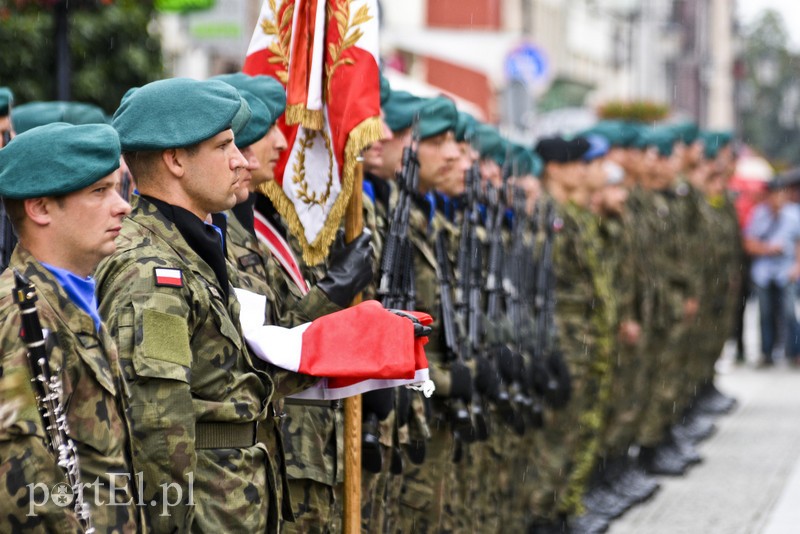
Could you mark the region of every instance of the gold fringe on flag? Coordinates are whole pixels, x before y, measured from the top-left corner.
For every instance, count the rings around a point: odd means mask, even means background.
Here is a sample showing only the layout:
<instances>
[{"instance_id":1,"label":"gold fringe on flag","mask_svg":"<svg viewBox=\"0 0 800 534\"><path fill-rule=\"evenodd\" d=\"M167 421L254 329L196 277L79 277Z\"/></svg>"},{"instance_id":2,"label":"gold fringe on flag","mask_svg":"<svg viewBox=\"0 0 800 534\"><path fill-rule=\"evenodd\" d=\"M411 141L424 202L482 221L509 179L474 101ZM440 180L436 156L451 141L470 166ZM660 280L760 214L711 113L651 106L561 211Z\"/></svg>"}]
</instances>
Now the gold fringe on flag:
<instances>
[{"instance_id":1,"label":"gold fringe on flag","mask_svg":"<svg viewBox=\"0 0 800 534\"><path fill-rule=\"evenodd\" d=\"M302 104L294 104L287 106L285 113L286 125L293 125L300 124L305 128L310 130L319 131L324 128L324 115L323 110L314 110L308 109Z\"/></svg>"},{"instance_id":2,"label":"gold fringe on flag","mask_svg":"<svg viewBox=\"0 0 800 534\"><path fill-rule=\"evenodd\" d=\"M283 190L274 180L261 185L259 191L270 199L275 207L286 222L290 232L298 238L302 247L302 258L307 265L312 266L323 262L341 224L353 187L357 158L363 149L383 136L383 127L380 117L369 117L356 126L349 134L345 149L342 174L341 191L334 203L322 229L312 243L307 242L303 227L292 203ZM287 124L289 121L289 108L287 108Z\"/></svg>"}]
</instances>

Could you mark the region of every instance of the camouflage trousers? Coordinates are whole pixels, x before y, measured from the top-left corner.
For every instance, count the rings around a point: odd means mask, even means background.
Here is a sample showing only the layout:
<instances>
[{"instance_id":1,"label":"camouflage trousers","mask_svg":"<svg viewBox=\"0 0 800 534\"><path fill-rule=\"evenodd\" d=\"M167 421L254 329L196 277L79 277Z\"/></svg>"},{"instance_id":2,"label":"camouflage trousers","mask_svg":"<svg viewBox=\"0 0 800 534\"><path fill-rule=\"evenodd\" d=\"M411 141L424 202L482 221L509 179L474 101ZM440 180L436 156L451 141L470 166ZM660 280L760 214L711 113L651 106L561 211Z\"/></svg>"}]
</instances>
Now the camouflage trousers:
<instances>
[{"instance_id":1,"label":"camouflage trousers","mask_svg":"<svg viewBox=\"0 0 800 534\"><path fill-rule=\"evenodd\" d=\"M341 512L335 489L328 485L309 479L290 479L288 483L294 506L295 522L282 522L282 532L293 534L335 534L341 531Z\"/></svg>"},{"instance_id":2,"label":"camouflage trousers","mask_svg":"<svg viewBox=\"0 0 800 534\"><path fill-rule=\"evenodd\" d=\"M423 534L437 532L453 532L455 528L451 505L458 494L455 488L456 479L452 461L454 449L453 434L443 415L434 415L433 420L429 422L431 437L427 444L426 460L420 465L414 465L409 462L404 466L402 490L400 496L400 510L398 518L398 532Z\"/></svg>"},{"instance_id":3,"label":"camouflage trousers","mask_svg":"<svg viewBox=\"0 0 800 534\"><path fill-rule=\"evenodd\" d=\"M592 351L586 351L580 359L568 359L572 380L572 396L568 405L562 410L556 411L546 408L544 414L545 427L534 434L534 466L530 507L536 520L554 521L560 514L575 515L582 512L581 496L595 463L599 447L603 421L601 403L605 376L595 370L589 356Z\"/></svg>"}]
</instances>

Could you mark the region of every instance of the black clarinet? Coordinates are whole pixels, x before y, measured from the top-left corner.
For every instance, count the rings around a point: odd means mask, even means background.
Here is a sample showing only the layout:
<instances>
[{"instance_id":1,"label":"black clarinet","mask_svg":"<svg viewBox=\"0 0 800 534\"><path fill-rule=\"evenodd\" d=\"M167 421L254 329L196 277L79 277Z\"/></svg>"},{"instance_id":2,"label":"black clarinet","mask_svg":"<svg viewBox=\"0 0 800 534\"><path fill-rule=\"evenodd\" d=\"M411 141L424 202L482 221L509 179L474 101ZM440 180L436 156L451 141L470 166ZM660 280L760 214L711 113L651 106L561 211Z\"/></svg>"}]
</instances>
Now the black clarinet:
<instances>
[{"instance_id":1,"label":"black clarinet","mask_svg":"<svg viewBox=\"0 0 800 534\"><path fill-rule=\"evenodd\" d=\"M21 337L27 348L37 406L45 428L48 448L57 456L57 463L64 471L67 481L73 492L73 507L77 518L87 534L94 533L89 507L83 498L83 487L80 481L80 469L77 449L69 434L68 425L61 401L62 394L61 369L56 369L55 375L51 370L36 304L38 298L33 284L22 274L14 268L15 286L13 296L20 309L22 326Z\"/></svg>"}]
</instances>

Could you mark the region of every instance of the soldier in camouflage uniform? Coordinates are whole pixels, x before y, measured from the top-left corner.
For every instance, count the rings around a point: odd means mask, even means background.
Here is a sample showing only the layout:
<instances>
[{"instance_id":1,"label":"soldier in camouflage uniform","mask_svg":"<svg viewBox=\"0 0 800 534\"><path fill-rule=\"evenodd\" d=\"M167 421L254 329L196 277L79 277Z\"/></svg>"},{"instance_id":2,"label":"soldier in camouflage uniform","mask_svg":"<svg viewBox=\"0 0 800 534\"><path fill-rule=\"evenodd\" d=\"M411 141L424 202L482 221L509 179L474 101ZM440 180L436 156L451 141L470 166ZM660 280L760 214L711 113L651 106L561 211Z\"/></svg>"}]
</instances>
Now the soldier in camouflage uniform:
<instances>
[{"instance_id":1,"label":"soldier in camouflage uniform","mask_svg":"<svg viewBox=\"0 0 800 534\"><path fill-rule=\"evenodd\" d=\"M25 276L36 288L38 316L46 335L50 369L63 385L57 403L64 407L69 438L74 441L80 468L78 476L96 533L133 532L144 530L134 486L135 478L131 464L130 430L125 415L129 399L113 340L99 318L91 274L98 261L115 250L114 240L122 220L131 208L116 192L119 185L119 139L111 126L69 126L57 123L24 133L0 153L0 191L20 238L8 268L0 278L0 315L2 319L2 356L0 360L0 496L5 507L0 522L1 532L83 532L71 506L56 506L54 498L45 498L56 483L65 483L65 473L57 464L58 451L49 450L50 434L45 429L34 397L28 351L21 338L20 310L14 299L14 270Z\"/></svg>"},{"instance_id":2,"label":"soldier in camouflage uniform","mask_svg":"<svg viewBox=\"0 0 800 534\"><path fill-rule=\"evenodd\" d=\"M10 113L14 98L11 90L6 87L0 87L0 149L4 147L14 136L14 129L10 117ZM16 243L16 239L5 211L5 207L0 204L0 270L4 269L10 260L10 256Z\"/></svg>"},{"instance_id":3,"label":"soldier in camouflage uniform","mask_svg":"<svg viewBox=\"0 0 800 534\"><path fill-rule=\"evenodd\" d=\"M173 79L150 83L128 95L115 114L113 124L120 134L124 154L140 191L118 240L118 252L99 266L97 274L101 310L118 345L123 368L132 393L130 415L134 446L134 469L143 472L142 499L175 504L165 516L147 508L149 526L158 531L239 531L262 532L276 526L277 506L275 490L269 482L269 452L256 438L257 426L268 418L268 402L275 386L267 372L257 369L246 348L239 324L239 305L229 281L237 275L227 264L218 231L204 222L210 214L234 206L239 172L247 163L233 143L232 123L238 128L248 117L247 108L235 89L222 82ZM159 488L168 483L174 494L161 496ZM198 118L195 109L206 109L208 113Z\"/></svg>"},{"instance_id":4,"label":"soldier in camouflage uniform","mask_svg":"<svg viewBox=\"0 0 800 534\"><path fill-rule=\"evenodd\" d=\"M598 449L602 418L598 411L603 401L602 396L608 371L609 346L609 288L604 284L597 253L599 246L596 223L588 210L590 190L583 185L584 169L580 159L589 150L589 144L583 137L569 142L560 138L540 140L536 150L545 162L544 185L558 206L558 214L563 225L555 241L553 255L554 270L556 274L556 323L558 344L564 355L572 381L572 397L568 406L561 412L545 411L545 427L538 435L535 465L538 487L533 497L533 532L547 532L566 523L567 518L583 513L581 498L593 468Z\"/></svg>"}]
</instances>

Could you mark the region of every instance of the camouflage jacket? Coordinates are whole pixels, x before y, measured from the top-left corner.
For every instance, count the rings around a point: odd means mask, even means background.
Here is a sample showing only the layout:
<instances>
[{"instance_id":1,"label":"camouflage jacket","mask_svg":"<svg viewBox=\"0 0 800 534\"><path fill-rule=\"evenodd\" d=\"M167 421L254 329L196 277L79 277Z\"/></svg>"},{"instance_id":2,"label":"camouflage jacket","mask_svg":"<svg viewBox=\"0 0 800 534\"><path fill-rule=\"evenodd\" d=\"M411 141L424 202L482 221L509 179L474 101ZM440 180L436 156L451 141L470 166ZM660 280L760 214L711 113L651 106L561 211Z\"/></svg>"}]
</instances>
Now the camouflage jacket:
<instances>
[{"instance_id":1,"label":"camouflage jacket","mask_svg":"<svg viewBox=\"0 0 800 534\"><path fill-rule=\"evenodd\" d=\"M265 420L274 385L268 374L255 368L243 340L239 323L239 305L230 286L227 299L212 269L191 249L177 228L149 201L135 196L131 216L124 221L116 253L101 263L96 274L101 312L117 342L122 366L131 391L130 421L133 432L134 470L142 473L142 498L157 505L146 508L148 523L157 532L185 531L210 532L264 532L277 496L268 488L267 449L255 441L256 424ZM157 269L171 269L172 281L158 278ZM176 502L163 514L160 507Z\"/></svg>"},{"instance_id":2,"label":"camouflage jacket","mask_svg":"<svg viewBox=\"0 0 800 534\"><path fill-rule=\"evenodd\" d=\"M91 317L73 303L51 273L32 257L28 251L18 245L11 258L10 267L0 277L0 323L2 331L0 361L0 405L8 407L16 404L16 415L7 413L0 418L0 502L4 503L0 532L74 532L80 530L70 506L57 508L49 498L46 505L33 508L33 516L27 517L31 493L26 485L41 483L49 490L57 483L66 481L64 473L56 464L57 457L47 449L45 431L34 396L26 347L20 338L21 325L19 308L12 298L14 287L13 267L24 274L36 287L38 312L42 326L49 334L47 340L51 370L61 376L63 392L60 402L64 407L71 437L76 445L82 483L93 485L84 489L84 500L90 507L92 520L97 532L136 532L139 512L133 503L137 502L131 478L129 428L124 415L128 400L128 391L122 376L115 346L104 326L97 331ZM112 482L115 504L110 504Z\"/></svg>"}]
</instances>

